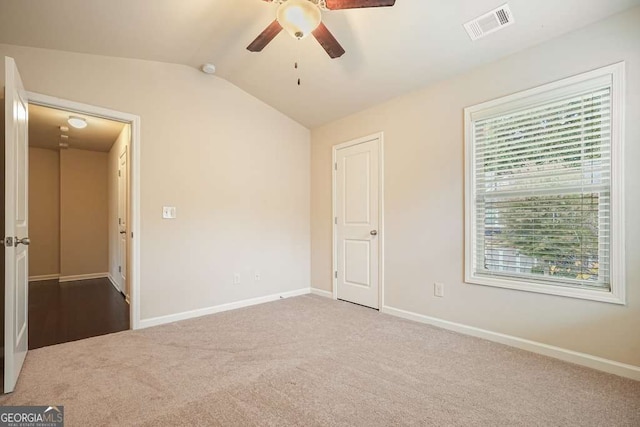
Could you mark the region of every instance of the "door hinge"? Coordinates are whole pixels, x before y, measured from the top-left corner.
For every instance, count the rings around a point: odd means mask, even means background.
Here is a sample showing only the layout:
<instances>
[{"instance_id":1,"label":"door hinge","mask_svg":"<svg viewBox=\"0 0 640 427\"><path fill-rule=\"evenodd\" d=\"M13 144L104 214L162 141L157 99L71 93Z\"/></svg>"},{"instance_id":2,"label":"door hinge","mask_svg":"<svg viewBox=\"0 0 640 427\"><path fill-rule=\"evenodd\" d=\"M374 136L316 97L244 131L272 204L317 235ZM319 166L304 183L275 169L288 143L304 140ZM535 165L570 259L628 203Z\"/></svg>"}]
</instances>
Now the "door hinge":
<instances>
[{"instance_id":1,"label":"door hinge","mask_svg":"<svg viewBox=\"0 0 640 427\"><path fill-rule=\"evenodd\" d=\"M338 168L338 164L336 161L334 164L334 168L337 172Z\"/></svg>"},{"instance_id":2,"label":"door hinge","mask_svg":"<svg viewBox=\"0 0 640 427\"><path fill-rule=\"evenodd\" d=\"M3 241L4 245L7 247L13 247L14 245L14 241L13 237L6 237Z\"/></svg>"},{"instance_id":3,"label":"door hinge","mask_svg":"<svg viewBox=\"0 0 640 427\"><path fill-rule=\"evenodd\" d=\"M118 224L121 225L122 223L122 219L120 218L118 218Z\"/></svg>"},{"instance_id":4,"label":"door hinge","mask_svg":"<svg viewBox=\"0 0 640 427\"><path fill-rule=\"evenodd\" d=\"M336 270L334 273L334 278L338 279L336 278L338 278L338 273Z\"/></svg>"},{"instance_id":5,"label":"door hinge","mask_svg":"<svg viewBox=\"0 0 640 427\"><path fill-rule=\"evenodd\" d=\"M119 169L118 173L118 177L121 177L121 172Z\"/></svg>"},{"instance_id":6,"label":"door hinge","mask_svg":"<svg viewBox=\"0 0 640 427\"><path fill-rule=\"evenodd\" d=\"M121 265L120 267L119 265L118 270L121 274L122 270Z\"/></svg>"},{"instance_id":7,"label":"door hinge","mask_svg":"<svg viewBox=\"0 0 640 427\"><path fill-rule=\"evenodd\" d=\"M336 217L334 217L334 224L337 225L338 223L338 218Z\"/></svg>"},{"instance_id":8,"label":"door hinge","mask_svg":"<svg viewBox=\"0 0 640 427\"><path fill-rule=\"evenodd\" d=\"M132 231L131 233L131 237L133 240L134 235Z\"/></svg>"}]
</instances>

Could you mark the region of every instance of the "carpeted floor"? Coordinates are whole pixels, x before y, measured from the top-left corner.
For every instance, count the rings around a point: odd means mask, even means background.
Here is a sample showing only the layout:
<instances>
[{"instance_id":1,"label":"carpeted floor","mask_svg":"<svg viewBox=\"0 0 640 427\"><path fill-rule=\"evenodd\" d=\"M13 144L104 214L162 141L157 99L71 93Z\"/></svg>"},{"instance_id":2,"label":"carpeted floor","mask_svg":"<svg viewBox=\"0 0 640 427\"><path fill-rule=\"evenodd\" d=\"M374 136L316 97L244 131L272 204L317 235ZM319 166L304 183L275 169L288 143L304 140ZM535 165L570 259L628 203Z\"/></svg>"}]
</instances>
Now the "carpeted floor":
<instances>
[{"instance_id":1,"label":"carpeted floor","mask_svg":"<svg viewBox=\"0 0 640 427\"><path fill-rule=\"evenodd\" d=\"M344 425L372 426L376 425L545 426L640 426L640 383L475 338L388 316L359 306L315 296L304 296L138 331L128 331L30 351L15 393L0 398L1 405L36 404L64 404L67 426L130 425L290 425L313 426Z\"/></svg>"}]
</instances>

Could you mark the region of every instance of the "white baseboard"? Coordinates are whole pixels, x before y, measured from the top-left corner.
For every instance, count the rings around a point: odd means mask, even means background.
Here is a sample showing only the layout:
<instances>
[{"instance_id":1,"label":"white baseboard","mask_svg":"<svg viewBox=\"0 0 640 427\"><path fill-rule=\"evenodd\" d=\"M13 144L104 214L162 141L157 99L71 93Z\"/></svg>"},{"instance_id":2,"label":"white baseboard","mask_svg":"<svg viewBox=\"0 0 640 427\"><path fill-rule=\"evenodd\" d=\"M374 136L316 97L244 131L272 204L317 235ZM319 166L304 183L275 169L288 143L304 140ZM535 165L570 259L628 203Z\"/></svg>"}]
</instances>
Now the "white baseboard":
<instances>
[{"instance_id":1,"label":"white baseboard","mask_svg":"<svg viewBox=\"0 0 640 427\"><path fill-rule=\"evenodd\" d=\"M329 298L333 298L333 296L332 292L315 288L310 288L310 293L316 295Z\"/></svg>"},{"instance_id":2,"label":"white baseboard","mask_svg":"<svg viewBox=\"0 0 640 427\"><path fill-rule=\"evenodd\" d=\"M47 275L30 276L28 279L29 282L42 281L50 280L59 279L60 275L58 274L49 274Z\"/></svg>"},{"instance_id":3,"label":"white baseboard","mask_svg":"<svg viewBox=\"0 0 640 427\"><path fill-rule=\"evenodd\" d=\"M386 306L380 310L384 313L453 331L499 343L561 360L635 380L640 380L640 367L562 348L512 336L440 319Z\"/></svg>"},{"instance_id":4,"label":"white baseboard","mask_svg":"<svg viewBox=\"0 0 640 427\"><path fill-rule=\"evenodd\" d=\"M84 280L94 279L101 278L108 278L109 274L109 273L105 272L103 273L97 273L77 275L64 276L60 276L59 279L60 282L66 282Z\"/></svg>"},{"instance_id":5,"label":"white baseboard","mask_svg":"<svg viewBox=\"0 0 640 427\"><path fill-rule=\"evenodd\" d=\"M309 288L303 288L297 290L244 300L220 305L173 314L146 319L141 319L139 323L138 329L142 329L150 327L198 317L246 307L274 301L284 298L294 297L311 293Z\"/></svg>"},{"instance_id":6,"label":"white baseboard","mask_svg":"<svg viewBox=\"0 0 640 427\"><path fill-rule=\"evenodd\" d=\"M110 273L108 274L108 278L111 283L118 292L122 293L122 292L118 284Z\"/></svg>"}]
</instances>

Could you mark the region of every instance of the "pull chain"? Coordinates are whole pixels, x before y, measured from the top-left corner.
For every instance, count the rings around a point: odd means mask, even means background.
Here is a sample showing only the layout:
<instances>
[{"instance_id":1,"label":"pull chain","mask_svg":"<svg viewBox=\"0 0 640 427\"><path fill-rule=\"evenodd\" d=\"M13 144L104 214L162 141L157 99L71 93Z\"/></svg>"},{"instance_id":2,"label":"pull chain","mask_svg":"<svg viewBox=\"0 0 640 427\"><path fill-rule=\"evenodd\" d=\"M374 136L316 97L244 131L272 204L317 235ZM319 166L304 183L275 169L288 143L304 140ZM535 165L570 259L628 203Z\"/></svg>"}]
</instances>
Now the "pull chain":
<instances>
[{"instance_id":1,"label":"pull chain","mask_svg":"<svg viewBox=\"0 0 640 427\"><path fill-rule=\"evenodd\" d=\"M293 68L297 71L298 77L298 85L299 87L302 83L302 79L300 79L300 73L298 65L298 62L296 62L293 64Z\"/></svg>"},{"instance_id":2,"label":"pull chain","mask_svg":"<svg viewBox=\"0 0 640 427\"><path fill-rule=\"evenodd\" d=\"M301 78L299 66L299 62L297 59L294 64L294 68L296 72L297 78L297 84L299 88L301 85ZM302 46L301 40L297 40L296 47L296 55L299 59Z\"/></svg>"}]
</instances>

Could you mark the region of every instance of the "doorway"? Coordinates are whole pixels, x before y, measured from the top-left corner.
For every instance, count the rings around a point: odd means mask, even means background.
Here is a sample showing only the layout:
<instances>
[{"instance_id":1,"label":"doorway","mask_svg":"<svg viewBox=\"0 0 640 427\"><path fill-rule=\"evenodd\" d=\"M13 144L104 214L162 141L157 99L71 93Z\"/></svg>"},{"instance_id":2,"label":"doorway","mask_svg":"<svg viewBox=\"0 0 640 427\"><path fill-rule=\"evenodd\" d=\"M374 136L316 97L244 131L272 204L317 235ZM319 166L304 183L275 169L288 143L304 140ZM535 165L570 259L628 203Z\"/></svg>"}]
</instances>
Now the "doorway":
<instances>
[{"instance_id":1,"label":"doorway","mask_svg":"<svg viewBox=\"0 0 640 427\"><path fill-rule=\"evenodd\" d=\"M4 57L4 72L0 72L0 103L3 107L2 124L0 131L4 161L0 163L3 169L4 183L2 195L4 203L4 227L3 240L5 257L3 274L4 300L2 317L4 321L4 333L3 388L5 393L13 392L28 350L29 249L30 243L29 233L28 178L29 173L28 150L28 105L32 104L56 109L82 116L108 119L130 124L130 131L127 163L130 173L128 179L129 196L128 241L128 251L126 277L126 287L129 291L129 327L136 330L139 326L140 312L139 285L140 281L140 244L139 240L140 222L140 122L139 116L26 91L17 66L12 58Z\"/></svg>"},{"instance_id":2,"label":"doorway","mask_svg":"<svg viewBox=\"0 0 640 427\"><path fill-rule=\"evenodd\" d=\"M334 268L333 289L333 297L379 310L382 305L383 294L383 134L377 134L335 146L333 150L333 264Z\"/></svg>"},{"instance_id":3,"label":"doorway","mask_svg":"<svg viewBox=\"0 0 640 427\"><path fill-rule=\"evenodd\" d=\"M127 281L125 263L128 258L128 242L126 225L129 217L127 150L130 144L130 124L57 108L30 103L28 108L29 116L29 238L29 349L62 343L129 329L129 315Z\"/></svg>"},{"instance_id":4,"label":"doorway","mask_svg":"<svg viewBox=\"0 0 640 427\"><path fill-rule=\"evenodd\" d=\"M127 279L125 283L118 283L117 287L125 293L129 303L129 309L130 329L138 329L140 318L140 243L139 239L140 231L140 163L141 159L140 140L140 117L132 114L100 107L27 91L28 103L48 107L56 108L66 111L129 124L129 144L126 148L126 159L129 172L127 177L128 203L127 209L129 213L126 236L128 240L127 259L128 263L124 266ZM110 259L109 263L111 275L109 279L118 280L117 269L119 265L117 260ZM122 228L117 228L116 233L116 243L120 239ZM115 234L110 232L110 239Z\"/></svg>"}]
</instances>

